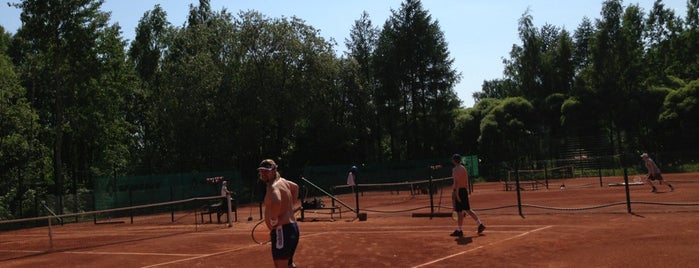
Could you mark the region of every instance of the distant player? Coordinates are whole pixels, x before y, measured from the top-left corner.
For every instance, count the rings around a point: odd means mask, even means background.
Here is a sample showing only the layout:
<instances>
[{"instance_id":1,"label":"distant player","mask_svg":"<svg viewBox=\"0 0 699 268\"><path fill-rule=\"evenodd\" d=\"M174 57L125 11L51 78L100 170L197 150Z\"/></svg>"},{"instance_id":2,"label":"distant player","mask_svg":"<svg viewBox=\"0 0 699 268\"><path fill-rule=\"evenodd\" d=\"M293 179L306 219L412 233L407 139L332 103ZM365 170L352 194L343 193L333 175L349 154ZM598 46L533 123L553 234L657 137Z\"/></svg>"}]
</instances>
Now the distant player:
<instances>
[{"instance_id":1,"label":"distant player","mask_svg":"<svg viewBox=\"0 0 699 268\"><path fill-rule=\"evenodd\" d=\"M482 233L486 228L481 222L477 215L471 209L468 197L468 173L466 168L461 164L461 156L458 154L453 154L452 159L454 166L452 170L453 184L453 191L452 195L454 204L454 210L458 213L457 224L457 229L450 235L459 237L463 236L462 228L464 216L464 211L470 215L475 220L478 225L477 230L478 234Z\"/></svg>"},{"instance_id":2,"label":"distant player","mask_svg":"<svg viewBox=\"0 0 699 268\"><path fill-rule=\"evenodd\" d=\"M223 181L222 183L221 192L220 190L220 195L224 197L228 195L231 195L231 193L227 188L227 181Z\"/></svg>"},{"instance_id":3,"label":"distant player","mask_svg":"<svg viewBox=\"0 0 699 268\"><path fill-rule=\"evenodd\" d=\"M356 184L356 178L357 168L356 166L352 166L348 174L347 181L347 185L349 185L354 191L354 187Z\"/></svg>"},{"instance_id":4,"label":"distant player","mask_svg":"<svg viewBox=\"0 0 699 268\"><path fill-rule=\"evenodd\" d=\"M657 166L655 162L649 157L647 153L643 153L640 157L641 157L645 164L646 170L647 168L648 173L645 178L648 183L652 188L651 192L657 192L656 188L651 181L658 180L659 184L663 184L664 180L662 176L661 171ZM667 186L669 187L670 191L674 191L674 187L669 183L666 182Z\"/></svg>"}]
</instances>

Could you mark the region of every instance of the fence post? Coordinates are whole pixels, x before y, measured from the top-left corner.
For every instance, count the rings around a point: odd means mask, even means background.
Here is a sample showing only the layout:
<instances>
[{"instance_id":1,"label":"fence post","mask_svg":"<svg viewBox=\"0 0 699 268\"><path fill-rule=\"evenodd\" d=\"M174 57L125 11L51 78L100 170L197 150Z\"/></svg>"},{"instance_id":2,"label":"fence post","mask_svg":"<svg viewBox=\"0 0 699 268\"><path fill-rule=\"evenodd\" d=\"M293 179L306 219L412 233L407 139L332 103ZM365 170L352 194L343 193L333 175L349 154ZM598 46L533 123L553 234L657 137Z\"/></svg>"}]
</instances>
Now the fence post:
<instances>
[{"instance_id":1,"label":"fence post","mask_svg":"<svg viewBox=\"0 0 699 268\"><path fill-rule=\"evenodd\" d=\"M434 215L434 211L433 192L433 179L434 167L436 166L430 166L430 173L428 185L428 192L430 200L430 217L431 219Z\"/></svg>"},{"instance_id":2,"label":"fence post","mask_svg":"<svg viewBox=\"0 0 699 268\"><path fill-rule=\"evenodd\" d=\"M524 217L522 211L521 194L519 170L519 161L517 161L515 165L515 174L516 186L517 198L518 210L519 214L523 219Z\"/></svg>"},{"instance_id":3,"label":"fence post","mask_svg":"<svg viewBox=\"0 0 699 268\"><path fill-rule=\"evenodd\" d=\"M624 179L626 195L627 207L627 211L628 213L632 213L631 206L630 194L628 176L627 167L625 166L623 170L624 170Z\"/></svg>"},{"instance_id":4,"label":"fence post","mask_svg":"<svg viewBox=\"0 0 699 268\"><path fill-rule=\"evenodd\" d=\"M47 217L48 221L49 236L50 246L50 250L54 249L53 248L52 230L52 226L51 221L52 221L51 216L49 216Z\"/></svg>"},{"instance_id":5,"label":"fence post","mask_svg":"<svg viewBox=\"0 0 699 268\"><path fill-rule=\"evenodd\" d=\"M226 195L225 197L227 201L227 211L228 227L232 227L232 216L231 218L232 210L232 206L231 197L230 193L226 193Z\"/></svg>"},{"instance_id":6,"label":"fence post","mask_svg":"<svg viewBox=\"0 0 699 268\"><path fill-rule=\"evenodd\" d=\"M172 205L170 206L171 212L171 222L175 222L174 211L175 210L174 205ZM171 185L170 186L170 201L174 201L173 187L175 186Z\"/></svg>"},{"instance_id":7,"label":"fence post","mask_svg":"<svg viewBox=\"0 0 699 268\"><path fill-rule=\"evenodd\" d=\"M130 185L128 189L129 201L129 206L132 207L133 205L132 192L132 188ZM133 224L134 214L132 209L129 209L130 219L131 224Z\"/></svg>"}]
</instances>

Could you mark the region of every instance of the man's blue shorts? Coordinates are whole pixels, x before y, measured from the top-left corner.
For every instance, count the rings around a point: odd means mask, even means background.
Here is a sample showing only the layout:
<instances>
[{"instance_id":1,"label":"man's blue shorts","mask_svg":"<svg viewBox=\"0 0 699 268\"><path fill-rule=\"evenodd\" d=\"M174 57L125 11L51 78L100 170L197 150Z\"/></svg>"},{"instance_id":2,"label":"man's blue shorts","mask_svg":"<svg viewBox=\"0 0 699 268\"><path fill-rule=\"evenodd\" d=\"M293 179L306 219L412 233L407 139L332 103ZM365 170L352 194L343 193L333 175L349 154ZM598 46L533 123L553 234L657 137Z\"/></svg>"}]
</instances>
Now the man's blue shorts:
<instances>
[{"instance_id":1,"label":"man's blue shorts","mask_svg":"<svg viewBox=\"0 0 699 268\"><path fill-rule=\"evenodd\" d=\"M272 255L274 260L285 259L291 258L294 254L298 244L299 240L299 231L297 223L293 222L294 223L289 223L279 226L271 231L271 237Z\"/></svg>"}]
</instances>

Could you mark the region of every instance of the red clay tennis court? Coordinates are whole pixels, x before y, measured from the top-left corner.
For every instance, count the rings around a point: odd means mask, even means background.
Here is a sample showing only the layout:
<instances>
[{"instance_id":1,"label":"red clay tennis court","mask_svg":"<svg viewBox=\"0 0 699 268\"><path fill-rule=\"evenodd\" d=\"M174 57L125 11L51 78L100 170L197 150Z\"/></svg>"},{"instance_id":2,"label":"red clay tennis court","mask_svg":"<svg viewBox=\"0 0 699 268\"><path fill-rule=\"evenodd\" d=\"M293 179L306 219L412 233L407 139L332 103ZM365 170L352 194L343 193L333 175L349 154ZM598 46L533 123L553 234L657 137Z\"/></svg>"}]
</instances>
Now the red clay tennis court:
<instances>
[{"instance_id":1,"label":"red clay tennis court","mask_svg":"<svg viewBox=\"0 0 699 268\"><path fill-rule=\"evenodd\" d=\"M487 267L691 267L699 258L699 173L664 175L676 188L671 193L661 184L659 193L651 193L648 185L634 185L628 187L631 204L627 203L625 186L608 186L623 181L620 177L586 178L552 181L535 189L524 188L520 193L521 207L517 206L517 191L506 191L502 182L475 184L471 202L488 229L480 236L473 221L466 217L463 238L449 237L456 224L450 217L413 217L413 214L430 214L429 195L405 193L389 194L368 193L360 197L360 209L367 213L367 221L356 220L352 212L343 209L342 218L337 214L329 215L327 210L305 211L305 221L299 223L302 237L294 260L299 267L452 267L456 266ZM182 214L176 224L142 224L137 221L109 224L78 223L52 227L53 249L49 250L48 227L0 232L0 267L272 267L270 245L257 245L251 238L251 231L259 217L256 209L240 207L239 220L229 228L224 224L195 222L196 213ZM448 189L434 195L435 212L450 212L450 193ZM348 194L337 197L354 207L354 196ZM253 211L254 221L246 221L249 211Z\"/></svg>"}]
</instances>

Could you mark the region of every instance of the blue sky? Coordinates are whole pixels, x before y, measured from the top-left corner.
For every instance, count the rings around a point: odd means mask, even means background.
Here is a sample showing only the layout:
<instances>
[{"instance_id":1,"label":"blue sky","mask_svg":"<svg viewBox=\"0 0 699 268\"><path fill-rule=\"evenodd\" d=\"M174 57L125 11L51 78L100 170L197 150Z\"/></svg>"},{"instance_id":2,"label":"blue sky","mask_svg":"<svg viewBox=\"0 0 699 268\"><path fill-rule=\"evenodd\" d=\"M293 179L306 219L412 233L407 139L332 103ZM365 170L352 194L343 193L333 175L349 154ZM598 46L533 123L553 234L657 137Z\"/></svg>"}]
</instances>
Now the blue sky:
<instances>
[{"instance_id":1,"label":"blue sky","mask_svg":"<svg viewBox=\"0 0 699 268\"><path fill-rule=\"evenodd\" d=\"M507 57L513 45L521 43L517 31L518 21L522 14L529 8L536 27L548 24L562 27L572 33L585 16L593 20L599 18L603 0L422 0L423 6L439 24L449 45L449 51L454 61L456 70L462 74L461 82L454 87L465 108L475 105L471 94L480 90L483 81L501 78L503 69L502 59ZM213 11L219 11L224 8L231 13L236 14L240 11L256 10L268 17L275 18L296 16L315 28L320 30L320 34L327 39L333 38L337 43L336 51L341 54L345 49L344 40L348 38L351 27L365 10L374 25L380 28L391 14L391 10L399 10L402 0L254 0L210 0ZM182 26L186 20L190 3L198 4L199 0L106 0L102 9L111 12L113 24L117 22L122 27L124 39L133 40L135 27L145 12L160 4L168 14L168 19L174 26ZM19 10L7 6L6 2L18 2L18 0L2 0L0 7L0 24L9 32L13 33L20 27ZM663 0L665 6L675 10L675 14L682 17L686 16L686 0ZM646 12L652 8L654 0L640 0L638 1L623 1L624 5L639 4Z\"/></svg>"}]
</instances>

